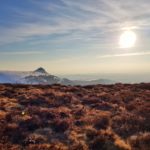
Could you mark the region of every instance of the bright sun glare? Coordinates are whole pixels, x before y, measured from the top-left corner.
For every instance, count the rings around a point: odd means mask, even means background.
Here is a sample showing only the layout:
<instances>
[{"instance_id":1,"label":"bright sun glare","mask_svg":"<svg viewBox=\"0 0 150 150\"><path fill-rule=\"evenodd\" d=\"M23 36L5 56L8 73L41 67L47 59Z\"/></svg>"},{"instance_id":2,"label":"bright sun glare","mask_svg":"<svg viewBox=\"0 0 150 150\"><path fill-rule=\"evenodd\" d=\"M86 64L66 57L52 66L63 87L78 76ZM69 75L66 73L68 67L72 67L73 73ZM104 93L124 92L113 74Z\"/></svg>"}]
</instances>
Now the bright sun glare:
<instances>
[{"instance_id":1,"label":"bright sun glare","mask_svg":"<svg viewBox=\"0 0 150 150\"><path fill-rule=\"evenodd\" d=\"M129 48L134 46L136 41L136 34L132 31L131 31L127 30L129 31L124 31L120 37L120 39L119 44L121 48Z\"/></svg>"}]
</instances>

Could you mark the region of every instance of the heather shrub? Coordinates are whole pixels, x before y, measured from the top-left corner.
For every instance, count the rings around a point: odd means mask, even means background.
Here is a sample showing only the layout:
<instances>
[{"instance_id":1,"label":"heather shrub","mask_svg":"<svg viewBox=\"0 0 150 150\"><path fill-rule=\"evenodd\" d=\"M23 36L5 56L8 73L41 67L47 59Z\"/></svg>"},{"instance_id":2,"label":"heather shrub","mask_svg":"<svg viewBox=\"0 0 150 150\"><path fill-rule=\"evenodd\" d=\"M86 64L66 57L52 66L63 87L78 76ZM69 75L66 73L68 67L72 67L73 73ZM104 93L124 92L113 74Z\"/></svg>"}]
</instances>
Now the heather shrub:
<instances>
[{"instance_id":1,"label":"heather shrub","mask_svg":"<svg viewBox=\"0 0 150 150\"><path fill-rule=\"evenodd\" d=\"M134 135L129 138L129 141L131 145L133 150L149 150L150 146L150 133L146 132L148 133L142 133L135 135Z\"/></svg>"},{"instance_id":2,"label":"heather shrub","mask_svg":"<svg viewBox=\"0 0 150 150\"><path fill-rule=\"evenodd\" d=\"M15 144L19 144L23 142L21 141L23 141L25 137L25 133L22 132L17 124L13 123L11 124L9 124L5 127L4 134L7 138L8 140Z\"/></svg>"},{"instance_id":3,"label":"heather shrub","mask_svg":"<svg viewBox=\"0 0 150 150\"><path fill-rule=\"evenodd\" d=\"M73 123L77 126L84 126L86 124L84 120L77 120Z\"/></svg>"},{"instance_id":4,"label":"heather shrub","mask_svg":"<svg viewBox=\"0 0 150 150\"><path fill-rule=\"evenodd\" d=\"M70 125L70 122L67 120L57 120L51 123L52 129L56 132L64 132L69 129Z\"/></svg>"},{"instance_id":5,"label":"heather shrub","mask_svg":"<svg viewBox=\"0 0 150 150\"><path fill-rule=\"evenodd\" d=\"M88 150L88 148L86 144L82 142L77 143L79 144L75 144L71 146L69 146L71 150Z\"/></svg>"},{"instance_id":6,"label":"heather shrub","mask_svg":"<svg viewBox=\"0 0 150 150\"><path fill-rule=\"evenodd\" d=\"M84 98L82 102L83 105L89 105L90 106L92 104L96 104L97 105L100 101L100 99L99 98L91 97L86 97L88 98Z\"/></svg>"},{"instance_id":7,"label":"heather shrub","mask_svg":"<svg viewBox=\"0 0 150 150\"><path fill-rule=\"evenodd\" d=\"M101 132L98 133L98 134L93 141L90 142L89 147L90 150L100 150L98 149L105 150L131 150L130 147L131 146L129 146L123 141L119 139L118 138L115 134L108 130L107 131Z\"/></svg>"},{"instance_id":8,"label":"heather shrub","mask_svg":"<svg viewBox=\"0 0 150 150\"><path fill-rule=\"evenodd\" d=\"M142 84L138 84L137 87L145 90L146 88L146 90L150 90L150 83L140 83Z\"/></svg>"},{"instance_id":9,"label":"heather shrub","mask_svg":"<svg viewBox=\"0 0 150 150\"><path fill-rule=\"evenodd\" d=\"M26 146L26 150L52 150L51 145L52 144L40 144L36 145L34 144L30 144L27 148Z\"/></svg>"},{"instance_id":10,"label":"heather shrub","mask_svg":"<svg viewBox=\"0 0 150 150\"><path fill-rule=\"evenodd\" d=\"M96 119L94 126L94 128L96 128L98 130L102 129L106 129L108 127L109 123L109 118L107 116L103 116L100 118Z\"/></svg>"},{"instance_id":11,"label":"heather shrub","mask_svg":"<svg viewBox=\"0 0 150 150\"><path fill-rule=\"evenodd\" d=\"M74 113L74 114L76 118L80 118L85 115L86 111L83 106L81 109L77 109Z\"/></svg>"},{"instance_id":12,"label":"heather shrub","mask_svg":"<svg viewBox=\"0 0 150 150\"><path fill-rule=\"evenodd\" d=\"M86 136L88 141L90 142L98 136L98 134L97 130L93 128L90 128L86 130Z\"/></svg>"},{"instance_id":13,"label":"heather shrub","mask_svg":"<svg viewBox=\"0 0 150 150\"><path fill-rule=\"evenodd\" d=\"M47 140L43 135L37 134L33 133L35 134L31 134L26 137L24 141L24 145L26 146L30 144L40 144L48 142L47 141Z\"/></svg>"},{"instance_id":14,"label":"heather shrub","mask_svg":"<svg viewBox=\"0 0 150 150\"><path fill-rule=\"evenodd\" d=\"M112 109L112 105L110 103L106 102L101 102L103 103L96 104L95 108L101 110L106 111L110 111Z\"/></svg>"},{"instance_id":15,"label":"heather shrub","mask_svg":"<svg viewBox=\"0 0 150 150\"><path fill-rule=\"evenodd\" d=\"M41 120L42 118L43 122L45 120L46 121L55 119L57 116L57 114L55 112L51 111L47 108L42 109L44 108L41 109L35 112L35 114L39 116ZM37 107L37 109L38 109L38 108Z\"/></svg>"},{"instance_id":16,"label":"heather shrub","mask_svg":"<svg viewBox=\"0 0 150 150\"><path fill-rule=\"evenodd\" d=\"M2 95L6 97L11 98L15 96L15 91L11 88L10 88L6 90L5 91Z\"/></svg>"},{"instance_id":17,"label":"heather shrub","mask_svg":"<svg viewBox=\"0 0 150 150\"><path fill-rule=\"evenodd\" d=\"M12 120L12 115L11 114L7 114L6 116L6 120L7 122L11 122Z\"/></svg>"},{"instance_id":18,"label":"heather shrub","mask_svg":"<svg viewBox=\"0 0 150 150\"><path fill-rule=\"evenodd\" d=\"M28 102L29 102L29 105L34 106L41 106L39 107L44 106L48 106L49 104L49 102L42 96L37 97L39 98L30 98Z\"/></svg>"},{"instance_id":19,"label":"heather shrub","mask_svg":"<svg viewBox=\"0 0 150 150\"><path fill-rule=\"evenodd\" d=\"M70 116L68 114L64 112L60 112L60 116L62 119L67 118Z\"/></svg>"},{"instance_id":20,"label":"heather shrub","mask_svg":"<svg viewBox=\"0 0 150 150\"><path fill-rule=\"evenodd\" d=\"M119 135L124 138L130 137L129 136L139 132L141 129L142 131L142 124L144 120L138 116L133 115L129 114L121 114L117 116L115 116L112 120L112 125L111 125L114 131Z\"/></svg>"},{"instance_id":21,"label":"heather shrub","mask_svg":"<svg viewBox=\"0 0 150 150\"><path fill-rule=\"evenodd\" d=\"M43 123L38 116L34 116L33 118L26 120L24 120L19 123L19 127L24 130L31 131L33 131L41 127L42 127Z\"/></svg>"},{"instance_id":22,"label":"heather shrub","mask_svg":"<svg viewBox=\"0 0 150 150\"><path fill-rule=\"evenodd\" d=\"M114 142L112 138L110 137L97 136L90 144L89 146L90 150L101 150L99 149L104 150L119 150L119 148L118 147L114 145Z\"/></svg>"},{"instance_id":23,"label":"heather shrub","mask_svg":"<svg viewBox=\"0 0 150 150\"><path fill-rule=\"evenodd\" d=\"M13 145L10 143L6 143L8 144L0 144L0 150L21 150L22 148L23 147L17 144L13 144Z\"/></svg>"}]
</instances>

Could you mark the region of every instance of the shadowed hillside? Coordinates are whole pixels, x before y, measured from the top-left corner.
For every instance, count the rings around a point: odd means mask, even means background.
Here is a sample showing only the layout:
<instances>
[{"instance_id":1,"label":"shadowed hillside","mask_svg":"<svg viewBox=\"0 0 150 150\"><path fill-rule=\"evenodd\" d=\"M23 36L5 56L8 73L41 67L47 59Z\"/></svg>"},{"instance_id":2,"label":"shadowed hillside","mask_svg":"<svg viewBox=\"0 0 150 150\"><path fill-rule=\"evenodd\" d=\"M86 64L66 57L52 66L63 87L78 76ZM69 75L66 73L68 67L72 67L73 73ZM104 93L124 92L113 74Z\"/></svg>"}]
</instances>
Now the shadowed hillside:
<instances>
[{"instance_id":1,"label":"shadowed hillside","mask_svg":"<svg viewBox=\"0 0 150 150\"><path fill-rule=\"evenodd\" d=\"M83 86L74 86L52 85L15 85L5 84L0 85L0 149L3 150L148 150L150 146L150 84L146 84L126 84Z\"/></svg>"}]
</instances>

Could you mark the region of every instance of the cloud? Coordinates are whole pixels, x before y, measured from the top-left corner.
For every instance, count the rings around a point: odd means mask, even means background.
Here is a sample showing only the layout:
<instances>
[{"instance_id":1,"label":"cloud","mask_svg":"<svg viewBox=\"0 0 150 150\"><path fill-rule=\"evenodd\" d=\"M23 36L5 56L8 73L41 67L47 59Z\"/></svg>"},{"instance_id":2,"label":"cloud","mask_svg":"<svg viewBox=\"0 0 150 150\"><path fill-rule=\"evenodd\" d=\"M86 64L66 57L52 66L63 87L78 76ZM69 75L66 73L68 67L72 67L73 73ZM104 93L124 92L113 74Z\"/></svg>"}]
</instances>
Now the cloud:
<instances>
[{"instance_id":1,"label":"cloud","mask_svg":"<svg viewBox=\"0 0 150 150\"><path fill-rule=\"evenodd\" d=\"M120 57L126 57L133 56L137 56L150 55L150 52L133 52L135 53L130 53L116 54L110 54L98 56L97 58L107 58Z\"/></svg>"},{"instance_id":2,"label":"cloud","mask_svg":"<svg viewBox=\"0 0 150 150\"><path fill-rule=\"evenodd\" d=\"M0 52L1 55L40 55L46 53L42 51L15 51L13 52Z\"/></svg>"},{"instance_id":3,"label":"cloud","mask_svg":"<svg viewBox=\"0 0 150 150\"><path fill-rule=\"evenodd\" d=\"M139 1L135 0L126 0L126 3L122 0L118 1L114 0L93 0L95 1L87 0L80 0L76 1L72 0L63 0L59 1L60 3L52 1L40 2L42 1L33 0L31 4L37 7L38 10L33 9L27 10L19 8L19 6L14 8L16 13L14 18L18 18L19 19L15 22L15 26L8 27L6 26L1 26L0 29L1 34L0 41L1 45L9 43L27 41L36 37L42 38L48 36L52 36L55 34L59 34L65 42L66 40L63 34L65 33L69 34L70 38L74 38L74 34L79 34L75 36L82 41L88 38L92 41L92 40L99 39L112 38L117 35L118 32L122 29L130 28L138 30L139 29L143 29L150 26L150 17L149 19L150 11L149 7L150 1L148 0L143 0ZM19 18L22 16L23 20ZM68 35L66 37L68 40ZM11 22L8 23L11 24Z\"/></svg>"}]
</instances>

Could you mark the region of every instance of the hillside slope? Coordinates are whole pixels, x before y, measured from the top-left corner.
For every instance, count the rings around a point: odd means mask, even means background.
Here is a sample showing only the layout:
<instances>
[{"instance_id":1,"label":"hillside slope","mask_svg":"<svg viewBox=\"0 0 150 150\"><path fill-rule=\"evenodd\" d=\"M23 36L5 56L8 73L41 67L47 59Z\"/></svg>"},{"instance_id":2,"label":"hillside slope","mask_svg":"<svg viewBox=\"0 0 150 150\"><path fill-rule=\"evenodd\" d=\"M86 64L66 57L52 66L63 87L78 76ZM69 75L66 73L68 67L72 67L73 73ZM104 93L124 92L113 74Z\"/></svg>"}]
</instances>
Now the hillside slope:
<instances>
[{"instance_id":1,"label":"hillside slope","mask_svg":"<svg viewBox=\"0 0 150 150\"><path fill-rule=\"evenodd\" d=\"M47 85L55 84L72 85L84 85L101 84L112 84L116 82L107 79L103 79L87 81L80 81L72 80L65 78L61 78L54 75L48 73L44 68L41 67L33 71L0 71L0 83L9 83L26 84L42 84L44 85L49 84Z\"/></svg>"},{"instance_id":2,"label":"hillside slope","mask_svg":"<svg viewBox=\"0 0 150 150\"><path fill-rule=\"evenodd\" d=\"M149 150L150 144L150 84L146 84L119 84L111 85L79 86L46 85L21 85L1 84L0 87L0 149L5 150L78 150Z\"/></svg>"}]
</instances>

